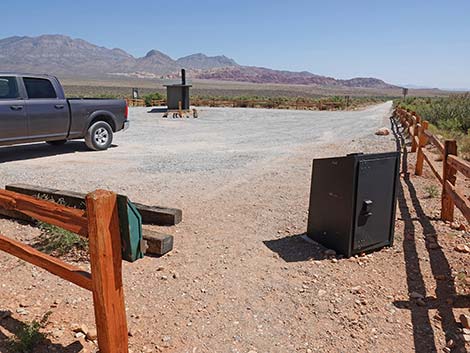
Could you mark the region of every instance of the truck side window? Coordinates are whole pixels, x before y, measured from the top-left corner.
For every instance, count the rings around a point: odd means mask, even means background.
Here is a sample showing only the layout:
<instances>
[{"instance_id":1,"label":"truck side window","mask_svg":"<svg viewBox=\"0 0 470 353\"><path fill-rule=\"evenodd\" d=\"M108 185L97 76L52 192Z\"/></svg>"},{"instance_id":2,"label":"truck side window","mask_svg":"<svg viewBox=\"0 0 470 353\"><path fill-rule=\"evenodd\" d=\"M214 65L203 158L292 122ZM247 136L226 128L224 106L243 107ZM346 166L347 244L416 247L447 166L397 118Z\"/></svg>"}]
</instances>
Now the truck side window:
<instances>
[{"instance_id":1,"label":"truck side window","mask_svg":"<svg viewBox=\"0 0 470 353\"><path fill-rule=\"evenodd\" d=\"M19 97L17 82L15 77L4 77L0 76L0 99L15 99Z\"/></svg>"},{"instance_id":2,"label":"truck side window","mask_svg":"<svg viewBox=\"0 0 470 353\"><path fill-rule=\"evenodd\" d=\"M29 99L38 99L53 98L57 98L56 92L52 84L49 80L45 79L33 78L23 78L27 93Z\"/></svg>"}]
</instances>

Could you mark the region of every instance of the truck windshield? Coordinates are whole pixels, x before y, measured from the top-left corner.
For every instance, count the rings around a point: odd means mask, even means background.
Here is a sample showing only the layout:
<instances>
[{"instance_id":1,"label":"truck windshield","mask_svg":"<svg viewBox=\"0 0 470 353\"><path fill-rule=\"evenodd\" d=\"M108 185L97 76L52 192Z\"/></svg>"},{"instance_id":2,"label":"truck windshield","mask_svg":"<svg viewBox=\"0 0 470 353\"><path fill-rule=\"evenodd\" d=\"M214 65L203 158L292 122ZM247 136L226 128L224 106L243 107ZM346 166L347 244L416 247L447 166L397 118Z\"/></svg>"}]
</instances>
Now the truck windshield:
<instances>
[{"instance_id":1,"label":"truck windshield","mask_svg":"<svg viewBox=\"0 0 470 353\"><path fill-rule=\"evenodd\" d=\"M15 77L4 77L0 76L0 99L15 99L19 97L17 82Z\"/></svg>"},{"instance_id":2,"label":"truck windshield","mask_svg":"<svg viewBox=\"0 0 470 353\"><path fill-rule=\"evenodd\" d=\"M52 84L49 80L45 79L33 78L25 78L23 79L27 93L29 99L38 99L57 98L56 93Z\"/></svg>"}]
</instances>

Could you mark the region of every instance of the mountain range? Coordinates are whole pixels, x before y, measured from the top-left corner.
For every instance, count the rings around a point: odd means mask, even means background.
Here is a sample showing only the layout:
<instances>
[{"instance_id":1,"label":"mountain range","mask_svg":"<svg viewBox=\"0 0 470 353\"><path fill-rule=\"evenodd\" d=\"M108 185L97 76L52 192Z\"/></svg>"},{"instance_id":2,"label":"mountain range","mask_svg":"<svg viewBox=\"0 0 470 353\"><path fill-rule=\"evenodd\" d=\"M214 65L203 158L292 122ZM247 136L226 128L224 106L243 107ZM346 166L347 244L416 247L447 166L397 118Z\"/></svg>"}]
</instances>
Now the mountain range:
<instances>
[{"instance_id":1,"label":"mountain range","mask_svg":"<svg viewBox=\"0 0 470 353\"><path fill-rule=\"evenodd\" d=\"M355 78L347 80L342 80L314 74L306 71L299 72L275 70L259 67L239 65L232 59L222 55L218 56L209 56L199 53L175 59L155 49L151 50L143 57L135 57L123 50L118 48L110 49L98 46L81 39L75 39L62 35L43 35L38 37L18 36L0 39L0 71L18 71L40 73L49 73L65 77L88 77L101 78L113 76L149 78L178 78L180 68L188 69L188 77L197 79L279 84L291 84L370 88L398 88L379 79L373 78Z\"/></svg>"}]
</instances>

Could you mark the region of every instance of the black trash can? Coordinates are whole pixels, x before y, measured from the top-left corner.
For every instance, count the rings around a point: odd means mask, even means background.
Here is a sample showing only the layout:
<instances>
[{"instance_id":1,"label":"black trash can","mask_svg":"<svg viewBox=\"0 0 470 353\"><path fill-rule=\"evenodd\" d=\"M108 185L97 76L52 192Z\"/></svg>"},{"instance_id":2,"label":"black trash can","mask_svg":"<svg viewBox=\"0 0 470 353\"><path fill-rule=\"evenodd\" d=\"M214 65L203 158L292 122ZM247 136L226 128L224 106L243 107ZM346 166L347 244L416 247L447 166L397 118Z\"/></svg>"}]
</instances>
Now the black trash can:
<instances>
[{"instance_id":1,"label":"black trash can","mask_svg":"<svg viewBox=\"0 0 470 353\"><path fill-rule=\"evenodd\" d=\"M372 251L393 244L397 186L399 171L399 164L400 156L399 152L372 154L353 154L342 157L319 159L313 161L310 201L307 234L311 239L348 257L359 253Z\"/></svg>"}]
</instances>

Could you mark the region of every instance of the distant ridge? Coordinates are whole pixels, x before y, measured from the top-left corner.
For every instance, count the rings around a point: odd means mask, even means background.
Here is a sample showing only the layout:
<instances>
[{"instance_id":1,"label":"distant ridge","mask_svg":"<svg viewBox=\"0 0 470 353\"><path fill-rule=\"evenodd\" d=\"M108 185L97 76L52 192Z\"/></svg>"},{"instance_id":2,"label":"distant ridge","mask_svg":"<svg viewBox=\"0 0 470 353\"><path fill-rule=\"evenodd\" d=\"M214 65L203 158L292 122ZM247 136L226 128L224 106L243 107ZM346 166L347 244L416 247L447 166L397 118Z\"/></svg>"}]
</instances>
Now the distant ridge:
<instances>
[{"instance_id":1,"label":"distant ridge","mask_svg":"<svg viewBox=\"0 0 470 353\"><path fill-rule=\"evenodd\" d=\"M242 82L291 84L369 88L398 88L379 79L373 78L354 78L347 80L340 80L307 72L297 72L276 70L260 67L238 65L234 60L223 55L217 56L208 56L202 53L198 53L175 59L155 49L151 50L143 57L137 58L119 48L110 49L105 47L100 47L81 39L75 39L62 35L43 35L38 37L18 36L0 39L0 71L19 71L47 73L68 77L86 77L103 78L111 76L154 78L176 78L181 68L188 69L190 77L211 80L236 81Z\"/></svg>"}]
</instances>

